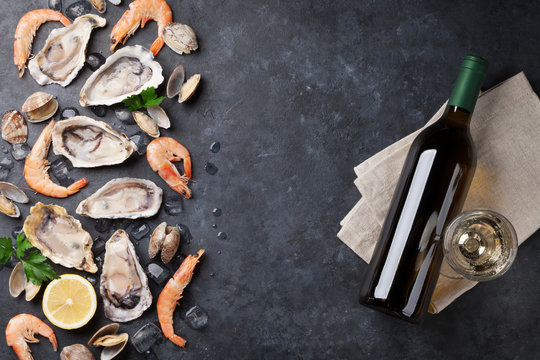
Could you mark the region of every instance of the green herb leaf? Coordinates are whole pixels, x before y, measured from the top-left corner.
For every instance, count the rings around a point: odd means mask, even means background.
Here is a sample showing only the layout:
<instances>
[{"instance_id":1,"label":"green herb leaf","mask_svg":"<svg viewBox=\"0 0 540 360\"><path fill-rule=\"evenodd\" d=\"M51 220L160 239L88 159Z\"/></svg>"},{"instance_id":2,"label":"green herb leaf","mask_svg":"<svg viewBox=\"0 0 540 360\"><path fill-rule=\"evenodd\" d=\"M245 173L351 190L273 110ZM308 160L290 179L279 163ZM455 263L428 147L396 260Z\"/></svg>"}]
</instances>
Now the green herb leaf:
<instances>
[{"instance_id":1,"label":"green herb leaf","mask_svg":"<svg viewBox=\"0 0 540 360\"><path fill-rule=\"evenodd\" d=\"M147 108L153 106L159 106L164 99L166 99L166 97L157 97L157 98L149 100L146 102L145 103L145 107Z\"/></svg>"},{"instance_id":2,"label":"green herb leaf","mask_svg":"<svg viewBox=\"0 0 540 360\"><path fill-rule=\"evenodd\" d=\"M1 239L0 237L0 264L5 264L11 257L13 253L13 249L12 242L11 238L6 238L2 237Z\"/></svg>"},{"instance_id":3,"label":"green herb leaf","mask_svg":"<svg viewBox=\"0 0 540 360\"><path fill-rule=\"evenodd\" d=\"M27 255L24 259L20 259L23 265L24 271L26 276L29 280L35 284L40 284L44 281L55 279L59 277L52 268L49 264L45 263L46 257L41 254L38 250L34 250Z\"/></svg>"},{"instance_id":4,"label":"green herb leaf","mask_svg":"<svg viewBox=\"0 0 540 360\"><path fill-rule=\"evenodd\" d=\"M140 94L145 104L149 101L153 99L157 98L157 95L154 87L149 87L141 92L141 94Z\"/></svg>"},{"instance_id":5,"label":"green herb leaf","mask_svg":"<svg viewBox=\"0 0 540 360\"><path fill-rule=\"evenodd\" d=\"M24 233L22 233L17 236L16 243L16 254L19 259L23 258L26 250L27 250L33 247L32 245L26 237Z\"/></svg>"},{"instance_id":6,"label":"green herb leaf","mask_svg":"<svg viewBox=\"0 0 540 360\"><path fill-rule=\"evenodd\" d=\"M132 95L122 101L124 105L128 107L131 112L135 111L145 106L144 105L144 104L138 95Z\"/></svg>"},{"instance_id":7,"label":"green herb leaf","mask_svg":"<svg viewBox=\"0 0 540 360\"><path fill-rule=\"evenodd\" d=\"M128 107L131 112L135 111L142 108L147 108L151 106L157 106L161 104L161 102L167 97L158 97L154 87L149 87L141 92L140 96L138 95L133 95L123 100L123 104Z\"/></svg>"}]
</instances>

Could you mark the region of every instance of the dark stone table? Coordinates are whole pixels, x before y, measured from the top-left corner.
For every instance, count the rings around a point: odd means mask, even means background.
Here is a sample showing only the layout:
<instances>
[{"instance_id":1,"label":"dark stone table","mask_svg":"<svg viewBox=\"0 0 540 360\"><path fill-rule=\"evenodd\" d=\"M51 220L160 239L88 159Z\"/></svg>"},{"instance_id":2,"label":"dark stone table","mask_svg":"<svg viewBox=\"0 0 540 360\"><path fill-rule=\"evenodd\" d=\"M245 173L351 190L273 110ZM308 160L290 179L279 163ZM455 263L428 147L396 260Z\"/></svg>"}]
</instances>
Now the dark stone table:
<instances>
[{"instance_id":1,"label":"dark stone table","mask_svg":"<svg viewBox=\"0 0 540 360\"><path fill-rule=\"evenodd\" d=\"M167 77L178 62L184 65L188 75L201 72L203 81L196 97L184 105L169 99L163 103L174 125L161 133L175 137L191 151L193 162L193 199L183 201L182 213L171 217L162 208L157 216L145 221L152 228L162 221L189 226L193 239L182 241L179 252L184 256L204 247L207 251L174 316L176 332L189 341L185 351L161 339L148 357L164 359L274 359L295 358L358 359L362 358L451 359L465 358L532 359L540 353L539 341L540 233L536 233L521 247L512 269L500 279L476 286L441 313L415 325L377 313L358 304L357 295L366 264L336 237L340 221L361 197L354 185L354 166L424 124L448 96L463 55L475 52L491 61L485 89L524 69L535 90L540 91L538 4L516 1L435 2L431 1L335 1L330 3L310 1L170 1L176 21L190 24L197 32L200 48L195 54L179 56L165 46L157 58ZM74 82L67 87L37 85L27 72L20 80L12 63L12 40L17 20L28 10L46 6L46 0L6 1L0 27L2 33L0 110L19 109L28 94L42 89L57 95L61 108L75 106L82 114L97 118L89 109L78 106L79 90L92 71L85 67ZM148 166L146 158L136 155L120 166L70 172L73 180L86 175L90 185L68 199L57 200L27 191L32 203L21 206L22 219L0 218L2 234L7 235L21 225L33 202L58 203L74 215L77 204L112 178L122 176L138 176L150 179L162 186L167 197L176 195ZM15 315L26 311L43 319L40 294L32 303L10 297L7 290L10 268L0 271L1 328ZM80 330L68 331L54 327L61 347L86 342L94 330L107 323L100 300L95 318ZM125 0L119 8L108 3L107 28L95 30L87 50L109 56L108 39L112 27L127 7ZM141 318L120 326L131 336L147 322L157 323L155 300L161 288L151 281L154 304ZM185 322L185 313L193 304L204 308L210 317L207 328L193 331ZM149 47L156 35L157 25L151 22L126 42ZM113 229L130 225L116 220L105 233L98 233L95 220L77 216L94 238L107 239ZM31 346L36 359L57 359L47 339ZM24 187L23 163L16 160L7 180ZM59 25L48 23L39 30L33 50L41 49L50 30ZM147 235L136 245L142 264L147 264ZM129 344L119 359L145 359ZM34 143L44 124L30 124L30 146ZM14 352L1 340L2 359L15 359ZM121 123L110 109L104 119L118 130ZM2 141L0 159L11 159L9 144ZM208 161L220 169L213 177L204 170ZM209 148L214 141L221 141L221 151L215 155ZM139 131L136 125L128 125L125 131L129 136ZM59 273L82 273L77 271L54 266ZM211 214L215 207L223 209L221 218ZM226 241L216 237L220 230L228 235ZM50 151L49 161L60 158Z\"/></svg>"}]
</instances>

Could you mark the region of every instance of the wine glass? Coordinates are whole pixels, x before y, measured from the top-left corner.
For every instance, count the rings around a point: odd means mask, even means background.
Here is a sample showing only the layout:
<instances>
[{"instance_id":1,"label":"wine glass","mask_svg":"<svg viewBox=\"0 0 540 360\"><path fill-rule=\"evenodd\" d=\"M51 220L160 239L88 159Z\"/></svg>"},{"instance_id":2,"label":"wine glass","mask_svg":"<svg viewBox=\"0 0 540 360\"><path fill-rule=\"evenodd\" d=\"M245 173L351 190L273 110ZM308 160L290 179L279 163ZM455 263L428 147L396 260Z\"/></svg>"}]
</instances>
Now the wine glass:
<instances>
[{"instance_id":1,"label":"wine glass","mask_svg":"<svg viewBox=\"0 0 540 360\"><path fill-rule=\"evenodd\" d=\"M446 260L451 267L465 278L476 281L485 281L494 279L504 274L510 267L516 256L518 245L518 241L515 230L510 222L502 215L492 210L472 210L463 213L454 219L447 227L444 237L444 252Z\"/></svg>"}]
</instances>

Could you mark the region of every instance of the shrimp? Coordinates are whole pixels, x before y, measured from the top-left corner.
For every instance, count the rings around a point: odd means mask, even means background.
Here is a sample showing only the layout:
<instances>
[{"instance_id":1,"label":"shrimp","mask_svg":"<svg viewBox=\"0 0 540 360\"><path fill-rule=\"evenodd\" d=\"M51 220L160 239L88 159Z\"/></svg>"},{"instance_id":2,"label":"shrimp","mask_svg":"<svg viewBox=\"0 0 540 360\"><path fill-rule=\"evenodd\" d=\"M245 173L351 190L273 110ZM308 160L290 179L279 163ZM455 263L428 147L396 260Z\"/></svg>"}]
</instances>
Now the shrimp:
<instances>
[{"instance_id":1,"label":"shrimp","mask_svg":"<svg viewBox=\"0 0 540 360\"><path fill-rule=\"evenodd\" d=\"M169 137L160 137L151 141L147 147L146 153L148 162L153 170L159 174L163 180L165 180L170 187L187 198L191 198L191 191L188 186L189 179L191 178L191 158L188 150L181 144L174 139ZM179 170L170 162L183 160L185 175L180 175Z\"/></svg>"},{"instance_id":2,"label":"shrimp","mask_svg":"<svg viewBox=\"0 0 540 360\"><path fill-rule=\"evenodd\" d=\"M69 186L67 188L54 183L51 181L47 172L50 164L47 160L47 156L52 137L52 133L55 123L53 119L43 130L25 161L24 174L26 181L33 190L45 195L58 198L64 198L76 193L89 182L84 178L80 179Z\"/></svg>"},{"instance_id":3,"label":"shrimp","mask_svg":"<svg viewBox=\"0 0 540 360\"><path fill-rule=\"evenodd\" d=\"M44 23L48 21L59 21L65 26L71 25L71 21L61 13L61 12L49 9L37 9L26 13L19 21L15 31L14 52L14 64L18 67L19 73L19 77L22 77L24 73L26 61L30 55L33 39L39 27Z\"/></svg>"},{"instance_id":4,"label":"shrimp","mask_svg":"<svg viewBox=\"0 0 540 360\"><path fill-rule=\"evenodd\" d=\"M173 313L178 302L182 297L183 290L184 290L191 280L195 266L204 252L204 249L200 249L196 255L190 255L186 257L171 279L167 283L160 294L157 303L157 312L159 321L164 335L175 344L181 347L185 347L186 340L174 333L173 322Z\"/></svg>"},{"instance_id":5,"label":"shrimp","mask_svg":"<svg viewBox=\"0 0 540 360\"><path fill-rule=\"evenodd\" d=\"M164 45L164 41L162 37L162 33L165 26L172 21L172 12L169 6L165 0L136 0L129 4L129 9L124 13L111 32L111 44L110 49L112 53L119 42L124 44L127 40L137 29L140 24L143 29L148 20L155 20L158 24L158 37L150 47L150 51L156 56Z\"/></svg>"},{"instance_id":6,"label":"shrimp","mask_svg":"<svg viewBox=\"0 0 540 360\"><path fill-rule=\"evenodd\" d=\"M24 360L32 360L33 358L27 342L34 343L40 342L35 338L34 334L39 334L48 338L53 346L54 351L57 351L58 345L54 331L45 323L34 315L26 314L23 313L11 318L6 328L6 335L7 345L12 347L19 359Z\"/></svg>"}]
</instances>

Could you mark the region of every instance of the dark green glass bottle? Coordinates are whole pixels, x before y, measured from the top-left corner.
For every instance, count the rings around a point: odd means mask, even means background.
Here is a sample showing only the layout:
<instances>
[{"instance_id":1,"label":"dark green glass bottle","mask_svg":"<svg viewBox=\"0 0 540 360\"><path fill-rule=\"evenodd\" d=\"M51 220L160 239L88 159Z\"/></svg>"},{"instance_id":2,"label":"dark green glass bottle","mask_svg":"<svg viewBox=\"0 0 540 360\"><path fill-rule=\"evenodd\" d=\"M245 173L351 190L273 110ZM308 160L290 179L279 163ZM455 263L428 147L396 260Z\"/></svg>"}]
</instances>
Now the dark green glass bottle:
<instances>
[{"instance_id":1,"label":"dark green glass bottle","mask_svg":"<svg viewBox=\"0 0 540 360\"><path fill-rule=\"evenodd\" d=\"M469 55L463 60L458 78L445 111L441 118L421 132L412 143L403 168L362 288L360 302L374 308L408 320L416 320L426 312L438 277L443 256L443 231L448 222L458 215L461 210L473 177L476 164L476 152L470 133L469 124L487 68L487 61L479 57Z\"/></svg>"}]
</instances>

